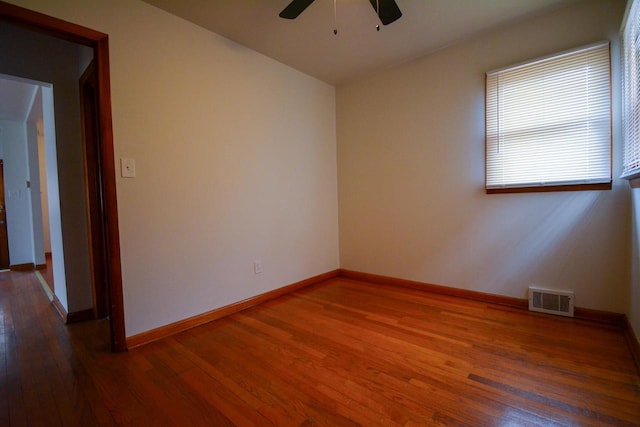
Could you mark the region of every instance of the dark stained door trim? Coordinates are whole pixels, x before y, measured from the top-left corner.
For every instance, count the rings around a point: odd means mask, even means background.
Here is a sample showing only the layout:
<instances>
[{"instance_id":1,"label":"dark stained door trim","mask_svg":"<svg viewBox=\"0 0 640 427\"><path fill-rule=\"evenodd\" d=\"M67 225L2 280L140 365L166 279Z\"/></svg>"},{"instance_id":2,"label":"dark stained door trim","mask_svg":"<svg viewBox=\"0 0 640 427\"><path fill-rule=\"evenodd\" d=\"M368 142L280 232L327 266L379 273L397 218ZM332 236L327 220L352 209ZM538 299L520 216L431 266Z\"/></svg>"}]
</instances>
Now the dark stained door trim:
<instances>
[{"instance_id":1,"label":"dark stained door trim","mask_svg":"<svg viewBox=\"0 0 640 427\"><path fill-rule=\"evenodd\" d=\"M102 176L101 193L106 239L108 267L110 306L111 346L113 351L126 351L126 347L119 235L116 192L116 173L113 142L108 35L94 30L4 2L0 1L0 19L23 25L31 29L46 33L52 36L94 48L94 60L96 64L98 92L97 96L99 116L100 166Z\"/></svg>"},{"instance_id":2,"label":"dark stained door trim","mask_svg":"<svg viewBox=\"0 0 640 427\"><path fill-rule=\"evenodd\" d=\"M4 190L4 170L3 159L0 159L0 269L9 269L10 267L9 249L8 242L8 236L6 218L6 208Z\"/></svg>"},{"instance_id":3,"label":"dark stained door trim","mask_svg":"<svg viewBox=\"0 0 640 427\"><path fill-rule=\"evenodd\" d=\"M100 163L99 114L97 99L97 75L94 61L92 61L80 78L80 99L81 119L83 134L83 152L85 180L85 194L88 225L90 267L93 299L93 315L95 319L101 319L109 316L109 287L107 245L101 197L102 179Z\"/></svg>"}]
</instances>

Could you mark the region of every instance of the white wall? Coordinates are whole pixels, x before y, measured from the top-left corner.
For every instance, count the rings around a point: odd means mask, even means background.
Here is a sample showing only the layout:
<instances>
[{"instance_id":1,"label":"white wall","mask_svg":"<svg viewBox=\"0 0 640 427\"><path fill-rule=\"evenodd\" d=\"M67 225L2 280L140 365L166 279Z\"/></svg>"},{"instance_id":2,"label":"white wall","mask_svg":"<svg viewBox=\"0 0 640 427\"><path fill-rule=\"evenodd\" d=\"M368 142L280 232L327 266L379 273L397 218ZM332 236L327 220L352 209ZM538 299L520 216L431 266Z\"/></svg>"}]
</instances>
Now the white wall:
<instances>
[{"instance_id":1,"label":"white wall","mask_svg":"<svg viewBox=\"0 0 640 427\"><path fill-rule=\"evenodd\" d=\"M141 2L128 0L79 1L19 0L17 4L109 34L114 138L116 157L133 157L137 163L137 179L117 179L126 329L129 336L254 296L338 267L335 96L334 88L212 33ZM253 259L261 259L265 271L258 276L253 274Z\"/></svg>"},{"instance_id":2,"label":"white wall","mask_svg":"<svg viewBox=\"0 0 640 427\"><path fill-rule=\"evenodd\" d=\"M42 98L42 112L43 122L42 127L44 142L44 155L46 166L47 196L47 204L49 216L49 228L52 257L52 268L55 292L58 299L67 312L72 313L71 307L78 307L78 301L86 300L86 293L89 289L87 282L76 283L67 281L67 272L65 266L65 261L70 259L80 263L82 259L67 258L62 230L62 201L60 195L60 177L58 173L58 156L55 119L60 117L55 114L53 88L42 84L40 91ZM73 233L73 229L67 229L68 233Z\"/></svg>"},{"instance_id":3,"label":"white wall","mask_svg":"<svg viewBox=\"0 0 640 427\"><path fill-rule=\"evenodd\" d=\"M44 240L42 234L42 207L40 203L40 172L38 168L38 132L37 121L33 121L29 119L26 124L27 132L27 195L29 199L29 223L31 240L30 244L31 248L31 262L35 265L41 265L45 264L44 249Z\"/></svg>"},{"instance_id":4,"label":"white wall","mask_svg":"<svg viewBox=\"0 0 640 427\"><path fill-rule=\"evenodd\" d=\"M489 70L606 39L612 40L614 136L614 178L620 175L620 84L617 34L623 14L624 1L585 1L549 14L518 22L337 90L337 113L340 225L340 255L342 268L526 299L528 285L576 290L576 306L626 313L629 299L631 226L628 182L615 179L613 191L512 194L486 195L484 189L484 73Z\"/></svg>"},{"instance_id":5,"label":"white wall","mask_svg":"<svg viewBox=\"0 0 640 427\"><path fill-rule=\"evenodd\" d=\"M30 195L31 217L33 241L33 261L36 266L45 264L45 240L43 222L44 213L42 203L42 199L41 182L47 179L41 179L40 172L40 165L41 161L46 159L39 159L39 145L43 142L42 131L43 116L42 95L42 89L38 86L35 92L30 111L27 120L27 144L28 170L30 185ZM48 209L46 213L48 216Z\"/></svg>"},{"instance_id":6,"label":"white wall","mask_svg":"<svg viewBox=\"0 0 640 427\"><path fill-rule=\"evenodd\" d=\"M32 248L31 260L36 265L45 265L45 253L43 232L43 228L40 184L38 150L38 130L36 121L29 121L26 123L27 135L27 151L28 175L29 187L27 191L29 199L29 214L31 226Z\"/></svg>"},{"instance_id":7,"label":"white wall","mask_svg":"<svg viewBox=\"0 0 640 427\"><path fill-rule=\"evenodd\" d=\"M25 184L29 179L27 160L27 127L24 121L14 121L0 120L0 126L3 130L2 145L2 151L4 163L4 183L7 227L10 265L34 263L33 250L34 246L31 216L30 191Z\"/></svg>"}]
</instances>

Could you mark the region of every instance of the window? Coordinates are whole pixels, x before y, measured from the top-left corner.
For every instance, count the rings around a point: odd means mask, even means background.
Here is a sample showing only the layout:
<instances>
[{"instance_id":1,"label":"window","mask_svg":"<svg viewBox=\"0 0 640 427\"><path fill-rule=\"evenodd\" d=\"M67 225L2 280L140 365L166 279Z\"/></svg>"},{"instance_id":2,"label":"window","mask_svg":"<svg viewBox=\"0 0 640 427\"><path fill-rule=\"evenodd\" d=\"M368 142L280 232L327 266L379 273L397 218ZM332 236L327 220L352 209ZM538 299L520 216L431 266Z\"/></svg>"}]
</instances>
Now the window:
<instances>
[{"instance_id":1,"label":"window","mask_svg":"<svg viewBox=\"0 0 640 427\"><path fill-rule=\"evenodd\" d=\"M486 188L488 193L503 192L601 189L611 189L611 96L609 43L605 42L487 73L486 78Z\"/></svg>"},{"instance_id":2,"label":"window","mask_svg":"<svg viewBox=\"0 0 640 427\"><path fill-rule=\"evenodd\" d=\"M623 132L624 138L623 177L631 179L640 177L640 74L639 70L640 62L640 8L637 1L630 2L630 7L627 12L622 31L623 92Z\"/></svg>"}]
</instances>

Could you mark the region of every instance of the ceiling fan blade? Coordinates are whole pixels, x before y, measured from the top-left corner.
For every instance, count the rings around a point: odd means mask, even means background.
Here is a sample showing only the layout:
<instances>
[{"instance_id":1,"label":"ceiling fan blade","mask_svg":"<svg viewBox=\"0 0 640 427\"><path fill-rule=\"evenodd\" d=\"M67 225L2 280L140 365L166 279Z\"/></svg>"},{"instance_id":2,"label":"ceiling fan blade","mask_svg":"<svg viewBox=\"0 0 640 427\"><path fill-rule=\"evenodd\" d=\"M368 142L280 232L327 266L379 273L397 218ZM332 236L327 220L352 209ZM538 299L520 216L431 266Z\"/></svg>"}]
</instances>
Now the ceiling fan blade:
<instances>
[{"instance_id":1,"label":"ceiling fan blade","mask_svg":"<svg viewBox=\"0 0 640 427\"><path fill-rule=\"evenodd\" d=\"M314 0L293 0L287 7L280 12L279 16L286 19L293 19L297 18L299 14L303 12Z\"/></svg>"},{"instance_id":2,"label":"ceiling fan blade","mask_svg":"<svg viewBox=\"0 0 640 427\"><path fill-rule=\"evenodd\" d=\"M401 17L402 13L399 8L395 0L369 0L374 9L378 15L383 25L387 25L393 22ZM378 4L379 4L380 11L377 10Z\"/></svg>"}]
</instances>

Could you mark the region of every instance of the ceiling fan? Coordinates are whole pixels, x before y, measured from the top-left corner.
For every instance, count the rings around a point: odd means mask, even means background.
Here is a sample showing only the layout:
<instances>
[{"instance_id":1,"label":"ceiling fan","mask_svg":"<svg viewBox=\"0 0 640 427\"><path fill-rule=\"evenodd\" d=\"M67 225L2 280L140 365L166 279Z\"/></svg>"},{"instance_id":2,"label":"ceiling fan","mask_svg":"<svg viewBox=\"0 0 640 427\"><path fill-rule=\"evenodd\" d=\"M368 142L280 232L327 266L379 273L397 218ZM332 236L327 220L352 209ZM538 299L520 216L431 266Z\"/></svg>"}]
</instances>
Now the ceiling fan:
<instances>
[{"instance_id":1,"label":"ceiling fan","mask_svg":"<svg viewBox=\"0 0 640 427\"><path fill-rule=\"evenodd\" d=\"M400 18L402 14L395 0L368 0L371 4L383 25L387 25ZM294 0L278 15L281 17L287 19L295 19L315 0Z\"/></svg>"}]
</instances>

